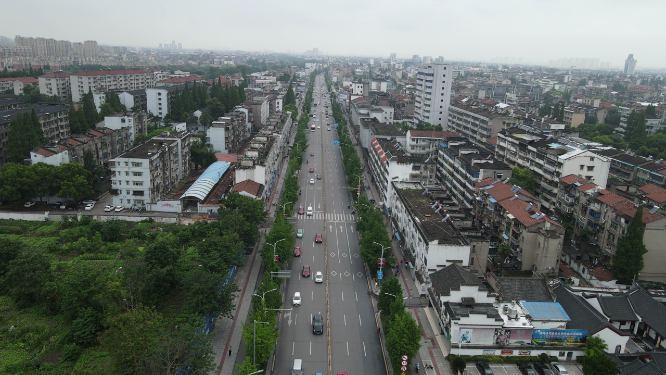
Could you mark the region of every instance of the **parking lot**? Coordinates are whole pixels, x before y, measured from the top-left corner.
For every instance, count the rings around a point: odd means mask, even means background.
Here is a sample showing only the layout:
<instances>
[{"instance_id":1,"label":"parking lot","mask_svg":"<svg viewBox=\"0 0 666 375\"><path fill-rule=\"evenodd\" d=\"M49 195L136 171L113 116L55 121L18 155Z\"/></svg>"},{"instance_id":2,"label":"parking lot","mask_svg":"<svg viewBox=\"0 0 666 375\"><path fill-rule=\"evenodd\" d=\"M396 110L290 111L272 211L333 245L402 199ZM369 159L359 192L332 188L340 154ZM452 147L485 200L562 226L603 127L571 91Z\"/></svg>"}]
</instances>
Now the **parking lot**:
<instances>
[{"instance_id":1,"label":"parking lot","mask_svg":"<svg viewBox=\"0 0 666 375\"><path fill-rule=\"evenodd\" d=\"M522 375L516 364L512 364L488 363L495 375ZM570 375L584 375L582 371L578 367L575 363L571 362L559 362L566 368ZM475 363L469 362L466 370L468 375L482 375L477 369Z\"/></svg>"}]
</instances>

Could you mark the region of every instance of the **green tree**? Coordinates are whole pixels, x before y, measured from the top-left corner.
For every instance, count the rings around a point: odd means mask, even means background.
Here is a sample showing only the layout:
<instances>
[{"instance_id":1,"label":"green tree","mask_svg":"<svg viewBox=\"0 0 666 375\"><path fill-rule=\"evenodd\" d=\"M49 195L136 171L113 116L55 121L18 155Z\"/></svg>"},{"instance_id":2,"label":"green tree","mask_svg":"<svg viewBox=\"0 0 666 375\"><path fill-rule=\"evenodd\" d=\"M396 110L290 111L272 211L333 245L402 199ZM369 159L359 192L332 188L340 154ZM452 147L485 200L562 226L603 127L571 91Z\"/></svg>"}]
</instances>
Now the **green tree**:
<instances>
[{"instance_id":1,"label":"green tree","mask_svg":"<svg viewBox=\"0 0 666 375\"><path fill-rule=\"evenodd\" d=\"M512 176L509 182L512 184L517 185L524 189L532 194L535 194L536 185L536 181L530 169L528 168L521 169L518 167L514 167L512 172Z\"/></svg>"},{"instance_id":2,"label":"green tree","mask_svg":"<svg viewBox=\"0 0 666 375\"><path fill-rule=\"evenodd\" d=\"M643 222L643 207L642 205L637 208L636 213L630 222L625 235L619 239L616 253L611 266L611 271L621 284L630 284L644 267L643 256L647 251L646 247L643 241L645 226Z\"/></svg>"},{"instance_id":3,"label":"green tree","mask_svg":"<svg viewBox=\"0 0 666 375\"><path fill-rule=\"evenodd\" d=\"M587 375L616 375L618 372L616 363L604 354L608 347L604 340L595 336L589 336L586 340L586 344L583 350L586 355L583 359L583 372Z\"/></svg>"},{"instance_id":4,"label":"green tree","mask_svg":"<svg viewBox=\"0 0 666 375\"><path fill-rule=\"evenodd\" d=\"M448 357L451 367L451 368L455 374L459 374L458 373L462 374L466 368L466 360L462 357L461 356L449 355L449 357Z\"/></svg>"},{"instance_id":5,"label":"green tree","mask_svg":"<svg viewBox=\"0 0 666 375\"><path fill-rule=\"evenodd\" d=\"M91 91L87 92L89 93L83 95L82 99L83 103L83 112L85 116L86 120L87 129L94 129L96 125L99 121L100 117L94 102L93 95Z\"/></svg>"},{"instance_id":6,"label":"green tree","mask_svg":"<svg viewBox=\"0 0 666 375\"><path fill-rule=\"evenodd\" d=\"M645 145L646 140L647 136L645 116L643 111L633 111L627 118L627 124L624 135L624 138L627 143L629 148L633 150L638 150L641 146Z\"/></svg>"},{"instance_id":7,"label":"green tree","mask_svg":"<svg viewBox=\"0 0 666 375\"><path fill-rule=\"evenodd\" d=\"M237 210L245 219L248 222L252 225L259 226L266 219L267 215L262 201L246 196L240 194L236 192L232 192L227 195L221 202L224 208L221 209Z\"/></svg>"},{"instance_id":8,"label":"green tree","mask_svg":"<svg viewBox=\"0 0 666 375\"><path fill-rule=\"evenodd\" d=\"M545 117L546 116L550 116L552 112L552 108L550 104L551 103L546 102L544 105L539 108L539 116Z\"/></svg>"},{"instance_id":9,"label":"green tree","mask_svg":"<svg viewBox=\"0 0 666 375\"><path fill-rule=\"evenodd\" d=\"M9 130L7 134L6 149L5 154L9 162L16 163L22 163L26 159L30 152L29 139L29 132L26 131L23 120L23 116L17 115L17 118L10 121Z\"/></svg>"},{"instance_id":10,"label":"green tree","mask_svg":"<svg viewBox=\"0 0 666 375\"><path fill-rule=\"evenodd\" d=\"M283 106L286 106L291 104L295 105L296 103L296 99L292 84L290 83L288 87L287 93L285 94L283 102Z\"/></svg>"},{"instance_id":11,"label":"green tree","mask_svg":"<svg viewBox=\"0 0 666 375\"><path fill-rule=\"evenodd\" d=\"M409 312L404 310L395 315L391 321L390 325L386 327L385 331L386 337L386 346L394 372L399 373L401 357L406 354L412 360L421 346L420 342L421 338L421 332L419 327L414 319Z\"/></svg>"},{"instance_id":12,"label":"green tree","mask_svg":"<svg viewBox=\"0 0 666 375\"><path fill-rule=\"evenodd\" d=\"M24 244L22 242L5 237L0 237L0 286L4 286L5 282L4 277L10 262L16 259L21 252L24 248Z\"/></svg>"},{"instance_id":13,"label":"green tree","mask_svg":"<svg viewBox=\"0 0 666 375\"><path fill-rule=\"evenodd\" d=\"M111 90L106 93L106 97L105 102L111 106L113 113L119 113L117 112L127 111L127 108L121 102L119 96L115 91Z\"/></svg>"},{"instance_id":14,"label":"green tree","mask_svg":"<svg viewBox=\"0 0 666 375\"><path fill-rule=\"evenodd\" d=\"M107 102L108 103L105 103L100 106L100 110L99 117L103 119L104 117L109 116L115 113L116 113L111 104Z\"/></svg>"},{"instance_id":15,"label":"green tree","mask_svg":"<svg viewBox=\"0 0 666 375\"><path fill-rule=\"evenodd\" d=\"M183 280L183 288L185 292L185 303L191 311L209 317L223 316L228 317L232 317L231 312L234 307L233 301L238 290L236 284L224 282L226 278L225 274L210 272L200 267L197 267L185 273Z\"/></svg>"},{"instance_id":16,"label":"green tree","mask_svg":"<svg viewBox=\"0 0 666 375\"><path fill-rule=\"evenodd\" d=\"M291 112L291 115L292 121L297 121L298 115L298 110L295 104L288 104L283 108L285 112Z\"/></svg>"},{"instance_id":17,"label":"green tree","mask_svg":"<svg viewBox=\"0 0 666 375\"><path fill-rule=\"evenodd\" d=\"M396 298L402 299L403 297L402 288L397 278L393 276L389 276L383 280L380 287L380 292L377 303L378 305L378 309L384 312L387 316L391 315L392 311L390 309L391 305Z\"/></svg>"},{"instance_id":18,"label":"green tree","mask_svg":"<svg viewBox=\"0 0 666 375\"><path fill-rule=\"evenodd\" d=\"M92 181L87 177L83 175L78 175L70 179L62 181L58 196L63 197L69 197L73 198L75 202L79 202L85 198L94 194L94 191L92 187Z\"/></svg>"},{"instance_id":19,"label":"green tree","mask_svg":"<svg viewBox=\"0 0 666 375\"><path fill-rule=\"evenodd\" d=\"M256 359L257 368L265 368L268 361L269 357L275 348L275 343L278 337L278 330L274 323L275 319L272 314L265 314L262 312L253 311L248 317L247 324L243 326L243 340L246 346L249 360L252 361L255 351L254 344L256 340ZM256 339L254 333L256 327ZM256 326L254 323L255 319L257 322ZM263 322L268 323L270 324L263 324Z\"/></svg>"},{"instance_id":20,"label":"green tree","mask_svg":"<svg viewBox=\"0 0 666 375\"><path fill-rule=\"evenodd\" d=\"M190 150L192 162L194 163L197 168L205 168L209 166L213 163L217 161L217 157L215 155L215 150L199 141L196 141L191 144Z\"/></svg>"},{"instance_id":21,"label":"green tree","mask_svg":"<svg viewBox=\"0 0 666 375\"><path fill-rule=\"evenodd\" d=\"M209 113L203 110L199 118L199 120L200 124L204 126L204 133L207 127L212 123L213 119Z\"/></svg>"},{"instance_id":22,"label":"green tree","mask_svg":"<svg viewBox=\"0 0 666 375\"><path fill-rule=\"evenodd\" d=\"M20 305L29 305L45 298L47 298L46 287L54 278L49 257L41 253L25 251L21 253L13 260L9 261L5 275L5 280L10 281L10 285L7 285L8 295L14 299Z\"/></svg>"},{"instance_id":23,"label":"green tree","mask_svg":"<svg viewBox=\"0 0 666 375\"><path fill-rule=\"evenodd\" d=\"M588 85L587 84L587 79L584 78L580 80L579 81L577 86L579 87Z\"/></svg>"},{"instance_id":24,"label":"green tree","mask_svg":"<svg viewBox=\"0 0 666 375\"><path fill-rule=\"evenodd\" d=\"M500 265L500 275L503 275L503 271L505 262L506 259L513 254L513 251L509 243L503 243L499 245L498 249L498 253L500 257L501 264Z\"/></svg>"},{"instance_id":25,"label":"green tree","mask_svg":"<svg viewBox=\"0 0 666 375\"><path fill-rule=\"evenodd\" d=\"M212 98L212 99L207 100L206 105L210 112L210 115L212 118L214 120L224 115L225 111L225 107L222 103L218 98Z\"/></svg>"}]
</instances>

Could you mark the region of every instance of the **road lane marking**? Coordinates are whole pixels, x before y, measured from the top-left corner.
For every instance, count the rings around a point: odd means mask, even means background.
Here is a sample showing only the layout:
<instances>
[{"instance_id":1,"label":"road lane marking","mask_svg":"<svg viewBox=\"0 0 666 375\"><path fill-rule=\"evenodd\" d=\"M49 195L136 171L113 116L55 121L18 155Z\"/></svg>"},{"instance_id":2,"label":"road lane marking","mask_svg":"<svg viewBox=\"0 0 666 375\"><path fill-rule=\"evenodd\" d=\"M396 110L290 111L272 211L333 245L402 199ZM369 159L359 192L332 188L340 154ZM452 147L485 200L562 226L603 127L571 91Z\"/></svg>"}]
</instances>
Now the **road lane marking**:
<instances>
[{"instance_id":1,"label":"road lane marking","mask_svg":"<svg viewBox=\"0 0 666 375\"><path fill-rule=\"evenodd\" d=\"M295 343L296 342L292 342L292 356L294 355Z\"/></svg>"},{"instance_id":2,"label":"road lane marking","mask_svg":"<svg viewBox=\"0 0 666 375\"><path fill-rule=\"evenodd\" d=\"M363 346L364 356L367 356L364 342L363 341Z\"/></svg>"},{"instance_id":3,"label":"road lane marking","mask_svg":"<svg viewBox=\"0 0 666 375\"><path fill-rule=\"evenodd\" d=\"M344 301L344 292L340 292L342 293L342 301Z\"/></svg>"},{"instance_id":4,"label":"road lane marking","mask_svg":"<svg viewBox=\"0 0 666 375\"><path fill-rule=\"evenodd\" d=\"M350 343L346 342L347 346L347 353L349 357L349 344ZM293 353L292 354L293 356Z\"/></svg>"},{"instance_id":5,"label":"road lane marking","mask_svg":"<svg viewBox=\"0 0 666 375\"><path fill-rule=\"evenodd\" d=\"M311 351L312 348L312 342L310 342L310 356L311 354L312 349Z\"/></svg>"},{"instance_id":6,"label":"road lane marking","mask_svg":"<svg viewBox=\"0 0 666 375\"><path fill-rule=\"evenodd\" d=\"M355 292L355 298L358 303L358 299L357 292Z\"/></svg>"},{"instance_id":7,"label":"road lane marking","mask_svg":"<svg viewBox=\"0 0 666 375\"><path fill-rule=\"evenodd\" d=\"M359 325L361 326L362 325L361 321L361 317L359 313Z\"/></svg>"},{"instance_id":8,"label":"road lane marking","mask_svg":"<svg viewBox=\"0 0 666 375\"><path fill-rule=\"evenodd\" d=\"M314 298L314 291L312 291L311 301L312 300L313 302Z\"/></svg>"},{"instance_id":9,"label":"road lane marking","mask_svg":"<svg viewBox=\"0 0 666 375\"><path fill-rule=\"evenodd\" d=\"M344 324L347 325L346 320L346 315L343 314L343 316Z\"/></svg>"}]
</instances>

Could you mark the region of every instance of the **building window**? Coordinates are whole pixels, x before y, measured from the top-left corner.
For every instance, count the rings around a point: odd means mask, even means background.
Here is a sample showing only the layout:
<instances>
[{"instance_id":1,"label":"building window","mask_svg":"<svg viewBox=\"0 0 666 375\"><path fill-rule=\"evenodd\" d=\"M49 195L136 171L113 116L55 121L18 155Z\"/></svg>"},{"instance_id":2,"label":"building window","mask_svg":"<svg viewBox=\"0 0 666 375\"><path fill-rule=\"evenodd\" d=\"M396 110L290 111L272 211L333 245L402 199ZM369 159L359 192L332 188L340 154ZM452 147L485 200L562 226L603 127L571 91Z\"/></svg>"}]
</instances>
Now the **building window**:
<instances>
[{"instance_id":1,"label":"building window","mask_svg":"<svg viewBox=\"0 0 666 375\"><path fill-rule=\"evenodd\" d=\"M589 160L590 158L590 162L594 162L594 157L590 157Z\"/></svg>"},{"instance_id":2,"label":"building window","mask_svg":"<svg viewBox=\"0 0 666 375\"><path fill-rule=\"evenodd\" d=\"M594 170L594 166L587 166L587 171L592 171Z\"/></svg>"},{"instance_id":3,"label":"building window","mask_svg":"<svg viewBox=\"0 0 666 375\"><path fill-rule=\"evenodd\" d=\"M584 170L585 165L584 167L584 165L581 165L579 166L581 171Z\"/></svg>"},{"instance_id":4,"label":"building window","mask_svg":"<svg viewBox=\"0 0 666 375\"><path fill-rule=\"evenodd\" d=\"M133 181L133 186L143 186L143 181Z\"/></svg>"}]
</instances>

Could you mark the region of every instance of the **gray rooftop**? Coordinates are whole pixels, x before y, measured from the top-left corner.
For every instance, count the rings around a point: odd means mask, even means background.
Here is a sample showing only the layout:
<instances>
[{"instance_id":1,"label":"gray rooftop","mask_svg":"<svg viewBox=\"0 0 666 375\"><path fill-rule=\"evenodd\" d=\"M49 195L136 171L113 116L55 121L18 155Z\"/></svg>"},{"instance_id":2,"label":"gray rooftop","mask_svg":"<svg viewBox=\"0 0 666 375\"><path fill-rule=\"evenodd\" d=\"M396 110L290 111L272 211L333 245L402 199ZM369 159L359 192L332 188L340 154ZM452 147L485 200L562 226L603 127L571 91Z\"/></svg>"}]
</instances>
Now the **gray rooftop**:
<instances>
[{"instance_id":1,"label":"gray rooftop","mask_svg":"<svg viewBox=\"0 0 666 375\"><path fill-rule=\"evenodd\" d=\"M528 278L524 277L500 277L498 281L500 295L503 301L519 301L542 302L554 302L554 296L550 290L546 279L542 277L532 277Z\"/></svg>"},{"instance_id":2,"label":"gray rooftop","mask_svg":"<svg viewBox=\"0 0 666 375\"><path fill-rule=\"evenodd\" d=\"M451 289L459 291L461 285L470 286L478 285L480 290L487 290L481 279L474 274L464 269L457 264L452 264L429 275L433 287L436 293L445 296L450 296Z\"/></svg>"},{"instance_id":3,"label":"gray rooftop","mask_svg":"<svg viewBox=\"0 0 666 375\"><path fill-rule=\"evenodd\" d=\"M69 107L62 105L57 105L43 104L30 107L26 107L14 109L9 110L4 112L0 112L0 123L7 123L16 118L17 115L25 112L30 113L34 109L37 116L62 111L67 111Z\"/></svg>"},{"instance_id":4,"label":"gray rooftop","mask_svg":"<svg viewBox=\"0 0 666 375\"><path fill-rule=\"evenodd\" d=\"M458 319L461 317L467 317L471 314L478 314L485 315L490 318L493 318L497 321L503 321L502 317L501 317L497 308L493 304L487 303L483 303L468 305L457 303L445 302L444 307L452 319Z\"/></svg>"},{"instance_id":5,"label":"gray rooftop","mask_svg":"<svg viewBox=\"0 0 666 375\"><path fill-rule=\"evenodd\" d=\"M651 296L642 287L634 285L628 294L628 298L631 303L636 314L642 317L642 321L644 322L663 337L666 337L666 307Z\"/></svg>"},{"instance_id":6,"label":"gray rooftop","mask_svg":"<svg viewBox=\"0 0 666 375\"><path fill-rule=\"evenodd\" d=\"M592 335L606 328L612 329L614 331L619 332L616 328L609 323L604 316L588 303L583 297L576 295L567 287L562 284L558 284L552 289L556 295L557 300L564 309L571 320L567 325L568 329L588 330L588 335Z\"/></svg>"},{"instance_id":7,"label":"gray rooftop","mask_svg":"<svg viewBox=\"0 0 666 375\"><path fill-rule=\"evenodd\" d=\"M600 296L598 299L603 312L611 321L637 321L639 320L632 308L630 303L625 295L619 296Z\"/></svg>"}]
</instances>

